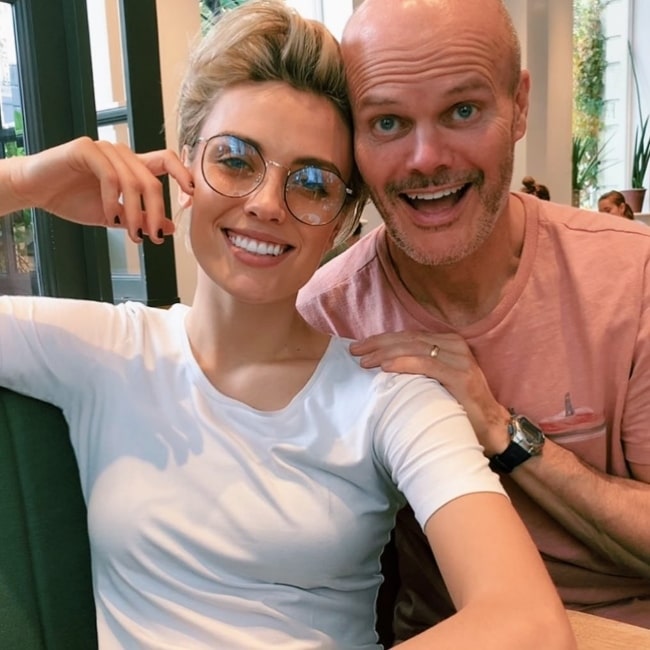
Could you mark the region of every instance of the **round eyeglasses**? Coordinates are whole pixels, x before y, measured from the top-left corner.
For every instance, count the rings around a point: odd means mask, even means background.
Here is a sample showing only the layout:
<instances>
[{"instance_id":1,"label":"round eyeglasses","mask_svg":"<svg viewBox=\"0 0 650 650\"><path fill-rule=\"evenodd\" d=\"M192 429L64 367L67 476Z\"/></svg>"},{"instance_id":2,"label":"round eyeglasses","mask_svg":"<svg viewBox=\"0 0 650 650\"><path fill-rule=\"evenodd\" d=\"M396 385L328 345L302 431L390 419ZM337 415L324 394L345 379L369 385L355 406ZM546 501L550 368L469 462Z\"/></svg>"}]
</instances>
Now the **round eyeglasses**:
<instances>
[{"instance_id":1,"label":"round eyeglasses","mask_svg":"<svg viewBox=\"0 0 650 650\"><path fill-rule=\"evenodd\" d=\"M265 160L257 148L250 143L230 134L220 134L207 138L199 138L195 143L205 143L201 161L201 168L203 177L212 190L224 196L235 198L247 196L257 189L264 180L268 166L272 165L287 170L284 188L284 199L287 207L292 216L303 223L316 226L326 225L332 222L340 213L349 195L354 194L336 172L313 165L307 165L293 171L283 165L271 160Z\"/></svg>"}]
</instances>

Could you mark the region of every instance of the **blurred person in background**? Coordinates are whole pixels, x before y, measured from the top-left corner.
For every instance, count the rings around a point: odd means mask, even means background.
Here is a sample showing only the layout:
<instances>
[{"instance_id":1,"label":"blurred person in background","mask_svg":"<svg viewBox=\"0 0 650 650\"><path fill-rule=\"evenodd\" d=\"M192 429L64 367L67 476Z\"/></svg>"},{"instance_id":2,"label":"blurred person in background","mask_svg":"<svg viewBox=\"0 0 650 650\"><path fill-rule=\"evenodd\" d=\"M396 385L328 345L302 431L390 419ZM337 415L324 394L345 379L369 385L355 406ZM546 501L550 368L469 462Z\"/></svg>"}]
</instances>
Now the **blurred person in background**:
<instances>
[{"instance_id":1,"label":"blurred person in background","mask_svg":"<svg viewBox=\"0 0 650 650\"><path fill-rule=\"evenodd\" d=\"M521 192L533 195L542 200L550 200L550 193L548 187L545 185L537 183L535 179L531 176L525 176L522 180L522 186L520 190Z\"/></svg>"},{"instance_id":2,"label":"blurred person in background","mask_svg":"<svg viewBox=\"0 0 650 650\"><path fill-rule=\"evenodd\" d=\"M612 190L601 195L598 200L598 211L600 212L622 217L632 220L634 219L634 214L632 209L627 203L623 194L616 190Z\"/></svg>"}]
</instances>

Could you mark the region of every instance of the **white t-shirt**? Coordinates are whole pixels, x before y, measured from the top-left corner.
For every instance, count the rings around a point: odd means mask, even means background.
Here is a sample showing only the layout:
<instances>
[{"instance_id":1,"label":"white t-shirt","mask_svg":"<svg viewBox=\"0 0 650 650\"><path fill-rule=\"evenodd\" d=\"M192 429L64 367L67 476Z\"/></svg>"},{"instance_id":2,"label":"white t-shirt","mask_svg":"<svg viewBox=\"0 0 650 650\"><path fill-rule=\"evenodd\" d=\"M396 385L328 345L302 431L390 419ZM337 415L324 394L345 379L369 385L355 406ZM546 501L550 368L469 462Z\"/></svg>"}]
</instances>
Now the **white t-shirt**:
<instances>
[{"instance_id":1,"label":"white t-shirt","mask_svg":"<svg viewBox=\"0 0 650 650\"><path fill-rule=\"evenodd\" d=\"M460 495L480 491L502 492L498 479L491 472L461 407L435 382L420 376L390 374L362 369L347 350L348 341L333 339L311 379L285 409L261 412L218 392L200 370L191 352L184 327L185 305L162 311L132 303L122 305L41 298L0 298L0 384L60 406L67 420L87 503L100 648L164 649L375 648L374 605L380 578L379 557L393 524L396 511L408 498L422 526L435 510Z\"/></svg>"}]
</instances>

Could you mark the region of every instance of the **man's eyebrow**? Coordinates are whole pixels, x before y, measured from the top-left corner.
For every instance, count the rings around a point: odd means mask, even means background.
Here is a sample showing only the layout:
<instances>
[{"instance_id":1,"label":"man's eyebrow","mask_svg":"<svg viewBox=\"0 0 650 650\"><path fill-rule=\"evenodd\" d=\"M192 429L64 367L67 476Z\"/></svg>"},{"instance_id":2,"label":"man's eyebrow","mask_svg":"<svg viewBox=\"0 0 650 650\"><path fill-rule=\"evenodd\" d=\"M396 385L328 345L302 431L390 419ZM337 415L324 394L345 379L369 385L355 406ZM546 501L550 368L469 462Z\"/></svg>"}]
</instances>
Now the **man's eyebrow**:
<instances>
[{"instance_id":1,"label":"man's eyebrow","mask_svg":"<svg viewBox=\"0 0 650 650\"><path fill-rule=\"evenodd\" d=\"M399 103L395 100L378 96L368 95L358 102L358 105L362 107L388 107L395 106Z\"/></svg>"},{"instance_id":2,"label":"man's eyebrow","mask_svg":"<svg viewBox=\"0 0 650 650\"><path fill-rule=\"evenodd\" d=\"M470 80L452 87L445 91L442 95L453 95L462 94L473 91L490 89L491 85L484 80Z\"/></svg>"},{"instance_id":3,"label":"man's eyebrow","mask_svg":"<svg viewBox=\"0 0 650 650\"><path fill-rule=\"evenodd\" d=\"M449 87L440 93L440 97L452 97L478 91L490 90L491 86L488 82L482 79L475 79L458 83L457 85ZM395 99L384 97L378 94L374 95L370 93L358 101L357 105L361 108L383 108L390 109L391 107L399 105L399 101Z\"/></svg>"}]
</instances>

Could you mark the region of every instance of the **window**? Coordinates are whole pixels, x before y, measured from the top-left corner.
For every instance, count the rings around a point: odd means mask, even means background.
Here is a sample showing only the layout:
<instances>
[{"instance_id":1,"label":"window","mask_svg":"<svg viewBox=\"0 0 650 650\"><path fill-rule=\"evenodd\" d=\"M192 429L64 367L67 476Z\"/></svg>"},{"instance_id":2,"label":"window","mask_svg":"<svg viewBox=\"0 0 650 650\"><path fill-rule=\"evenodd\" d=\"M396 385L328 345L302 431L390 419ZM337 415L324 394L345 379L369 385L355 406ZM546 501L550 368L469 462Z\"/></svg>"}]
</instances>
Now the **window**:
<instances>
[{"instance_id":1,"label":"window","mask_svg":"<svg viewBox=\"0 0 650 650\"><path fill-rule=\"evenodd\" d=\"M3 2L0 6L0 159L24 154L23 111L18 74L14 18L12 6ZM37 293L33 221L31 210L23 210L0 219L0 293L29 294Z\"/></svg>"},{"instance_id":2,"label":"window","mask_svg":"<svg viewBox=\"0 0 650 650\"><path fill-rule=\"evenodd\" d=\"M126 140L137 152L165 147L155 0L64 0L0 0L3 11L10 9L16 45L15 69L22 95L25 152L33 152L82 135ZM138 247L111 233L111 241L105 229L78 226L36 211L32 211L34 279L28 288L16 287L13 291L114 301L130 298L160 306L178 302L172 240L158 247L146 241ZM108 34L105 41L93 34L92 57L89 34L89 23L101 35L101 19ZM4 232L0 245L11 253L17 247ZM107 78L113 96L107 99L104 82ZM101 53L101 45L111 48L108 60ZM93 73L103 81L93 86ZM5 60L10 58L5 47Z\"/></svg>"}]
</instances>

